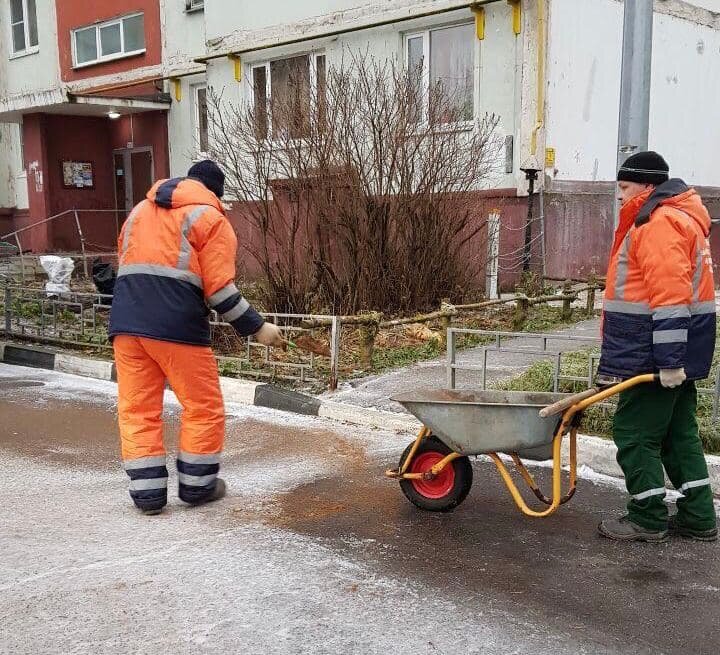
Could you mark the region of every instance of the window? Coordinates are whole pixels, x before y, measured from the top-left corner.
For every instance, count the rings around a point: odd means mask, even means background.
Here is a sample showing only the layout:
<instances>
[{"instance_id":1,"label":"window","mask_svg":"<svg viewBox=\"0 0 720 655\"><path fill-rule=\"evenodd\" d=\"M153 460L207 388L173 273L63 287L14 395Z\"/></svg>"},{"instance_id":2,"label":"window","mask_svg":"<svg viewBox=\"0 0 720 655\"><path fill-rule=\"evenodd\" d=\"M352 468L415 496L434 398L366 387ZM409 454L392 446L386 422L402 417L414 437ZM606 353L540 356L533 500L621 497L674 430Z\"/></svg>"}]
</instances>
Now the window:
<instances>
[{"instance_id":1,"label":"window","mask_svg":"<svg viewBox=\"0 0 720 655\"><path fill-rule=\"evenodd\" d=\"M326 111L325 83L326 77L326 57L322 54L297 56L269 62L252 68L251 79L255 117L256 133L258 140L283 133L287 134L292 138L301 138L308 135L313 121L325 121Z\"/></svg>"},{"instance_id":2,"label":"window","mask_svg":"<svg viewBox=\"0 0 720 655\"><path fill-rule=\"evenodd\" d=\"M208 129L208 115L207 92L206 86L195 87L195 121L197 145L200 154L205 154L209 152Z\"/></svg>"},{"instance_id":3,"label":"window","mask_svg":"<svg viewBox=\"0 0 720 655\"><path fill-rule=\"evenodd\" d=\"M416 97L421 104L422 115L426 121L429 115L434 122L440 123L472 121L475 115L474 97L475 29L473 24L469 23L411 34L406 37L406 60L408 72L415 86ZM435 111L431 104L433 98L442 98L440 105L441 109L447 108L444 116L442 111Z\"/></svg>"},{"instance_id":4,"label":"window","mask_svg":"<svg viewBox=\"0 0 720 655\"><path fill-rule=\"evenodd\" d=\"M36 51L38 46L38 34L36 4L36 0L10 0L10 20L12 43L12 54L26 53Z\"/></svg>"},{"instance_id":5,"label":"window","mask_svg":"<svg viewBox=\"0 0 720 655\"><path fill-rule=\"evenodd\" d=\"M143 53L145 49L144 16L141 12L118 19L78 29L73 31L73 51L75 68Z\"/></svg>"},{"instance_id":6,"label":"window","mask_svg":"<svg viewBox=\"0 0 720 655\"><path fill-rule=\"evenodd\" d=\"M186 12L200 11L204 9L204 0L186 0L185 4Z\"/></svg>"}]
</instances>

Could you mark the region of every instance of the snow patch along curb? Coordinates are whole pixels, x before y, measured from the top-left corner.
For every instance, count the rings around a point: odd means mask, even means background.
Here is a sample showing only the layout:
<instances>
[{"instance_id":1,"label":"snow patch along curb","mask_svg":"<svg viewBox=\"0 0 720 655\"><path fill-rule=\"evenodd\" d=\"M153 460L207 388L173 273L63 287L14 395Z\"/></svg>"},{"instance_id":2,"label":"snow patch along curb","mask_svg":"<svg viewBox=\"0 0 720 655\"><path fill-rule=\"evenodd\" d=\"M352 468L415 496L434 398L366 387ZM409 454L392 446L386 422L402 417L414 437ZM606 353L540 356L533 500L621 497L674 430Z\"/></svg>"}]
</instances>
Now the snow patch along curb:
<instances>
[{"instance_id":1,"label":"snow patch along curb","mask_svg":"<svg viewBox=\"0 0 720 655\"><path fill-rule=\"evenodd\" d=\"M224 398L227 403L259 406L309 416L314 416L371 429L389 430L408 433L409 439L419 430L422 424L414 417L403 413L383 411L322 399L277 387L264 383L221 377L220 382ZM114 362L96 360L35 347L0 342L0 361L8 364L53 370L59 372L108 381L116 381L116 372ZM579 435L578 440L578 466L586 466L601 474L621 478L622 473L616 461L617 450L613 442L603 438ZM720 491L720 456L706 455L712 485L716 492ZM563 455L566 462L568 457L568 443L566 439L563 444Z\"/></svg>"}]
</instances>

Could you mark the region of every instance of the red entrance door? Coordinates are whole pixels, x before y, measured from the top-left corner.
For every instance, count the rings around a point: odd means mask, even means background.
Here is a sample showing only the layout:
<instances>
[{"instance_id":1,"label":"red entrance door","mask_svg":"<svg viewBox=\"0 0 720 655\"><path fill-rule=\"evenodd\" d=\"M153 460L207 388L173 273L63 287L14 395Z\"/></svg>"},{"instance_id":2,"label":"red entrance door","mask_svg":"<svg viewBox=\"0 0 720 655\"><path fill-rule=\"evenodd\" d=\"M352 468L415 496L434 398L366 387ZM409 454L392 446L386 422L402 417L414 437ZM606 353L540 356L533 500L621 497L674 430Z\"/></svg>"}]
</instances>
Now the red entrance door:
<instances>
[{"instance_id":1,"label":"red entrance door","mask_svg":"<svg viewBox=\"0 0 720 655\"><path fill-rule=\"evenodd\" d=\"M154 171L152 147L143 148L125 149L114 151L114 162L116 201L116 207L121 222L136 204L142 200L154 182Z\"/></svg>"}]
</instances>

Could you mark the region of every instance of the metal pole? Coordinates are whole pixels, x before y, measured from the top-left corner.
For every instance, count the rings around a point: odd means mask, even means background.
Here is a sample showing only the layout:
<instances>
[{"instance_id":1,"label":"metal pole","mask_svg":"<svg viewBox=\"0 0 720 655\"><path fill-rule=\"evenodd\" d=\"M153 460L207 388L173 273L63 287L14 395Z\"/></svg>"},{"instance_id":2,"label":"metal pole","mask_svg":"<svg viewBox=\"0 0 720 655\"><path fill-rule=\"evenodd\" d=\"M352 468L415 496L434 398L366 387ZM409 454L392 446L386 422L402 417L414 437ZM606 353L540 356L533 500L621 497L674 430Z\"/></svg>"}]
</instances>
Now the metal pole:
<instances>
[{"instance_id":1,"label":"metal pole","mask_svg":"<svg viewBox=\"0 0 720 655\"><path fill-rule=\"evenodd\" d=\"M635 152L647 150L648 146L653 22L653 0L625 0L624 7L623 39L617 159L617 169L621 166L625 159ZM615 192L614 218L616 227L619 220L619 201Z\"/></svg>"},{"instance_id":2,"label":"metal pole","mask_svg":"<svg viewBox=\"0 0 720 655\"><path fill-rule=\"evenodd\" d=\"M12 297L9 282L5 285L4 295L5 332L6 336L10 336L11 332L12 324Z\"/></svg>"},{"instance_id":3,"label":"metal pole","mask_svg":"<svg viewBox=\"0 0 720 655\"><path fill-rule=\"evenodd\" d=\"M85 244L85 241L80 222L77 210L75 210L74 213L75 220L80 240L81 249L83 261L83 265L84 275L86 279L89 277L88 272L88 267Z\"/></svg>"},{"instance_id":4,"label":"metal pole","mask_svg":"<svg viewBox=\"0 0 720 655\"><path fill-rule=\"evenodd\" d=\"M523 258L523 272L527 272L530 270L531 256L532 229L533 215L534 182L537 177L537 174L529 176L528 181L529 181L528 210L525 228L525 232Z\"/></svg>"},{"instance_id":5,"label":"metal pole","mask_svg":"<svg viewBox=\"0 0 720 655\"><path fill-rule=\"evenodd\" d=\"M21 281L24 287L25 281L25 263L23 254L22 247L18 233L15 233L15 238L19 253L20 260L21 276Z\"/></svg>"},{"instance_id":6,"label":"metal pole","mask_svg":"<svg viewBox=\"0 0 720 655\"><path fill-rule=\"evenodd\" d=\"M455 389L456 381L456 371L455 367L456 359L456 343L455 338L456 334L453 328L447 328L446 345L446 368L447 388L451 390Z\"/></svg>"},{"instance_id":7,"label":"metal pole","mask_svg":"<svg viewBox=\"0 0 720 655\"><path fill-rule=\"evenodd\" d=\"M338 316L332 316L331 333L331 347L329 391L336 391L338 384L339 361L340 349L341 322Z\"/></svg>"}]
</instances>

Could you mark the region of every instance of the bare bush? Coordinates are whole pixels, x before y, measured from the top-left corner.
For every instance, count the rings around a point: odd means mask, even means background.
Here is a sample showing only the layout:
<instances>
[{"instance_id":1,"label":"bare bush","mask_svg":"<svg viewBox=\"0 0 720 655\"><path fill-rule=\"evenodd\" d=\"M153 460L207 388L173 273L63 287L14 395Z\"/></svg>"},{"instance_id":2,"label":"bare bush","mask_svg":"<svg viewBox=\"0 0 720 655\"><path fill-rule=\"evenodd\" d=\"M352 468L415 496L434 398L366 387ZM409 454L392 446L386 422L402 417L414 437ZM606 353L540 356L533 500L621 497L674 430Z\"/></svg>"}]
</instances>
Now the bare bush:
<instances>
[{"instance_id":1,"label":"bare bush","mask_svg":"<svg viewBox=\"0 0 720 655\"><path fill-rule=\"evenodd\" d=\"M242 235L245 249L257 260L267 280L268 308L279 311L329 311L348 314L370 309L391 312L424 309L444 298L457 298L475 282L485 257L481 244L486 224L478 214L476 191L491 182L502 144L496 134L497 117L489 115L467 122L468 108L439 84L423 93L418 72L401 69L392 62L379 62L367 56L354 56L335 68L313 70L318 83L310 84L310 71L299 58L287 60L283 90L267 100L263 76L254 80L254 101L237 105L212 92L209 96L210 152L226 171L228 192L239 201L237 210L252 227L252 235Z\"/></svg>"}]
</instances>

